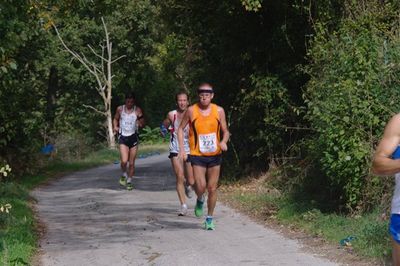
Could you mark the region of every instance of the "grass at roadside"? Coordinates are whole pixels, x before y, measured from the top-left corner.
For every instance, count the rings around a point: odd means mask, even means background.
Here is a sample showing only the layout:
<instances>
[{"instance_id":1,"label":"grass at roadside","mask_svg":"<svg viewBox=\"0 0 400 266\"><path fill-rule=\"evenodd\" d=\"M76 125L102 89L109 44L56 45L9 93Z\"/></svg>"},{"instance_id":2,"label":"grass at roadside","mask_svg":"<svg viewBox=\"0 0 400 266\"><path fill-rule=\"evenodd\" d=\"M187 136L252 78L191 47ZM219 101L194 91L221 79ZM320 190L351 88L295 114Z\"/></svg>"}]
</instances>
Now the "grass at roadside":
<instances>
[{"instance_id":1,"label":"grass at roadside","mask_svg":"<svg viewBox=\"0 0 400 266\"><path fill-rule=\"evenodd\" d=\"M32 256L37 249L38 233L35 228L36 224L33 212L29 204L33 200L29 195L29 191L38 185L52 178L73 172L98 166L114 162L119 159L119 152L116 150L103 149L90 154L83 160L67 162L57 161L50 162L47 166L40 170L37 174L20 178L21 182L6 182L0 183L0 204L10 203L12 207L9 214L0 212L0 265L30 265ZM139 156L146 156L156 152L162 152L167 151L168 147L166 144L156 144L152 145L142 145L139 149Z\"/></svg>"},{"instance_id":2,"label":"grass at roadside","mask_svg":"<svg viewBox=\"0 0 400 266\"><path fill-rule=\"evenodd\" d=\"M382 221L380 213L376 211L366 214L352 217L333 213L323 213L314 206L316 205L311 202L300 202L288 196L282 195L265 190L254 189L246 187L248 185L236 185L223 188L225 201L229 203L235 207L261 221L269 220L269 222L282 224L293 229L301 230L307 234L320 237L326 240L330 243L339 247L339 241L353 235L356 238L350 242L351 246L343 247L363 257L380 261L386 261L390 256L390 241L388 231L388 221Z\"/></svg>"}]
</instances>

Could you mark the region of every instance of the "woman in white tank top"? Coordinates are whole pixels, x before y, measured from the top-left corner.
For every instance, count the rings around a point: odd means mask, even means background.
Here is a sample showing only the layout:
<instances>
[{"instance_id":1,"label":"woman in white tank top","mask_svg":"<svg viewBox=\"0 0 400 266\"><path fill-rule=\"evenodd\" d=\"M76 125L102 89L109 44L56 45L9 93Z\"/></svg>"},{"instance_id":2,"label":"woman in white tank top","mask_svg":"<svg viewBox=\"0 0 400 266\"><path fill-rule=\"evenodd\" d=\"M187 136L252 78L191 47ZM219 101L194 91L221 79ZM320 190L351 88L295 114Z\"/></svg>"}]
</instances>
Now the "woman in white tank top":
<instances>
[{"instance_id":1,"label":"woman in white tank top","mask_svg":"<svg viewBox=\"0 0 400 266\"><path fill-rule=\"evenodd\" d=\"M162 134L166 133L167 128L169 128L171 133L169 150L170 152L169 157L171 161L172 166L176 176L176 188L179 200L181 205L177 215L181 216L186 215L188 208L186 204L186 196L191 198L192 194L192 187L194 184L194 180L192 167L189 162L185 162L180 158L178 156L179 152L179 148L177 135L177 131L181 120L189 105L188 93L184 92L180 92L176 94L176 99L177 109L169 112L161 127ZM188 155L190 151L189 144L189 128L185 129L185 150Z\"/></svg>"}]
</instances>

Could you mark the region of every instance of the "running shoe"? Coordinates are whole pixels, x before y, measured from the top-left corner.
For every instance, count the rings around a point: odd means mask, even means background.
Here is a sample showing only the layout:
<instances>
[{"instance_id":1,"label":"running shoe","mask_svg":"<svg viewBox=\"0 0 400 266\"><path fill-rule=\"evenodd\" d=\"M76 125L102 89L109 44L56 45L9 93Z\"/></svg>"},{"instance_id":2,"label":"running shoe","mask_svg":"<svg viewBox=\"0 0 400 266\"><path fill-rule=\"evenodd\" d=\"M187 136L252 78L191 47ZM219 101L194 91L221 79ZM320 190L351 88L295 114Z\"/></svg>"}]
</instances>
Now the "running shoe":
<instances>
[{"instance_id":1,"label":"running shoe","mask_svg":"<svg viewBox=\"0 0 400 266\"><path fill-rule=\"evenodd\" d=\"M126 177L125 176L121 176L119 180L119 184L122 186L126 186Z\"/></svg>"},{"instance_id":2,"label":"running shoe","mask_svg":"<svg viewBox=\"0 0 400 266\"><path fill-rule=\"evenodd\" d=\"M181 207L179 211L178 216L185 216L187 214L188 208L186 204L182 204L184 205L181 205Z\"/></svg>"},{"instance_id":3,"label":"running shoe","mask_svg":"<svg viewBox=\"0 0 400 266\"><path fill-rule=\"evenodd\" d=\"M206 218L205 223L204 221L204 226L205 230L215 230L215 224L213 223L213 219L211 218Z\"/></svg>"},{"instance_id":4,"label":"running shoe","mask_svg":"<svg viewBox=\"0 0 400 266\"><path fill-rule=\"evenodd\" d=\"M186 186L185 184L185 193L188 198L192 198L193 196L193 190L191 186L190 185Z\"/></svg>"},{"instance_id":5,"label":"running shoe","mask_svg":"<svg viewBox=\"0 0 400 266\"><path fill-rule=\"evenodd\" d=\"M202 196L202 199L203 201L200 201L198 198L197 200L194 211L196 217L201 217L203 214L204 196Z\"/></svg>"},{"instance_id":6,"label":"running shoe","mask_svg":"<svg viewBox=\"0 0 400 266\"><path fill-rule=\"evenodd\" d=\"M127 182L127 187L126 185L127 190L132 190L133 188L133 184L129 182L128 184Z\"/></svg>"}]
</instances>

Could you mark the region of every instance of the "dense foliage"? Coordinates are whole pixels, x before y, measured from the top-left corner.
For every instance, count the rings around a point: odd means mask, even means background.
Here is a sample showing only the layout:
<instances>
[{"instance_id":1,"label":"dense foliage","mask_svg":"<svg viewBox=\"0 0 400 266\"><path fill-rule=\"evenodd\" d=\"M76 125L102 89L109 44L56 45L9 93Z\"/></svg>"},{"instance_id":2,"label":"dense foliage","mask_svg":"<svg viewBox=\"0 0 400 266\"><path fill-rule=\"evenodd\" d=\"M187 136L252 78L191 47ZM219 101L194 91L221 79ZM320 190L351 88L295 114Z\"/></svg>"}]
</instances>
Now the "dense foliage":
<instances>
[{"instance_id":1,"label":"dense foliage","mask_svg":"<svg viewBox=\"0 0 400 266\"><path fill-rule=\"evenodd\" d=\"M15 175L30 169L40 148L48 143L54 143L61 156L78 157L88 148L104 143L104 118L83 105L101 108L102 102L95 89L96 82L80 64L64 51L52 27L54 23L67 43L75 50L89 57L93 56L88 45L97 49L103 38L101 18L107 23L113 44L113 53L116 57L126 55L113 66L113 110L123 102L123 95L129 91L134 91L145 114L149 127L143 131L143 136L153 143L157 138L157 126L169 110L174 108L174 92L183 89L187 90L195 101L194 89L200 81L209 81L215 86L216 102L225 108L232 134L224 175L236 178L249 173L266 170L271 162L284 167L280 188L295 188L297 192L313 197L312 190L328 195L325 199L334 202L334 208L344 207L348 210L366 210L389 197L387 192L392 184L390 179L374 177L369 170L371 156L388 118L398 111L397 105L399 81L399 7L396 1L365 0L361 1L343 0L306 1L286 0L191 1L187 0L93 1L29 1L19 0L0 2L0 128L0 160L10 164Z\"/></svg>"},{"instance_id":2,"label":"dense foliage","mask_svg":"<svg viewBox=\"0 0 400 266\"><path fill-rule=\"evenodd\" d=\"M377 3L373 3L363 8L356 5L349 6L355 16L344 19L337 31L329 32L321 25L317 25L317 35L308 54L312 61L307 70L311 78L307 86L306 96L307 110L307 117L316 132L311 141L309 147L318 165L330 180L332 185L337 187L342 191L340 194L348 206L370 207L377 202L385 191L389 191L385 185L384 179L371 176L369 169L370 161L374 146L381 134L383 127L390 117L399 111L397 103L399 96L399 67L398 62L400 54L398 31L398 10L394 5L388 4L384 6Z\"/></svg>"}]
</instances>

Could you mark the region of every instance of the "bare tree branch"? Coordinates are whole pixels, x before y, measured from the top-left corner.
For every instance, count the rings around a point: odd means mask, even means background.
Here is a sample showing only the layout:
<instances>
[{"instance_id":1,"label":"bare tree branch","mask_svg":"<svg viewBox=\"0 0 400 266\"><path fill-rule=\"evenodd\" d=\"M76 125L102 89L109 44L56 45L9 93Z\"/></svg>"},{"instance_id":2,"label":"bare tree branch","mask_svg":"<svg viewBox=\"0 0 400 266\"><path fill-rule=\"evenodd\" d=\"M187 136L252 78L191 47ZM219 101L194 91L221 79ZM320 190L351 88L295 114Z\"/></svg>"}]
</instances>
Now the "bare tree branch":
<instances>
[{"instance_id":1,"label":"bare tree branch","mask_svg":"<svg viewBox=\"0 0 400 266\"><path fill-rule=\"evenodd\" d=\"M94 74L94 73L83 58L78 54L74 51L69 48L65 43L60 34L55 24L52 24L54 29L55 29L57 36L65 49L74 57L91 73Z\"/></svg>"},{"instance_id":2,"label":"bare tree branch","mask_svg":"<svg viewBox=\"0 0 400 266\"><path fill-rule=\"evenodd\" d=\"M119 60L127 56L125 55L123 55L117 58L110 62L113 63L114 63Z\"/></svg>"},{"instance_id":3,"label":"bare tree branch","mask_svg":"<svg viewBox=\"0 0 400 266\"><path fill-rule=\"evenodd\" d=\"M187 92L189 91L187 86L182 76L183 75L181 75L177 72L175 70L175 76L179 79L181 80L182 85Z\"/></svg>"},{"instance_id":4,"label":"bare tree branch","mask_svg":"<svg viewBox=\"0 0 400 266\"><path fill-rule=\"evenodd\" d=\"M107 115L106 112L101 111L94 107L89 105L83 104L84 107L94 110L96 112L105 116Z\"/></svg>"},{"instance_id":5,"label":"bare tree branch","mask_svg":"<svg viewBox=\"0 0 400 266\"><path fill-rule=\"evenodd\" d=\"M92 110L106 117L105 125L107 130L106 133L108 143L110 148L115 148L115 142L112 121L111 103L112 95L112 79L115 75L112 75L112 64L124 57L127 55L123 55L115 59L112 59L112 43L110 40L109 33L103 17L101 19L103 25L105 36L105 40L100 44L101 54L95 51L91 45L86 45L95 56L93 61L88 59L83 52L77 52L68 47L62 38L56 26L52 24L57 34L57 36L65 50L72 55L72 60L77 59L95 78L97 84L96 89L103 101L104 107L104 112L90 105L83 104L84 107ZM100 58L100 63L99 61L95 59Z\"/></svg>"},{"instance_id":6,"label":"bare tree branch","mask_svg":"<svg viewBox=\"0 0 400 266\"><path fill-rule=\"evenodd\" d=\"M88 47L92 52L92 53L98 57L103 61L103 60L106 61L106 60L103 56L98 54L90 45L87 45Z\"/></svg>"}]
</instances>

